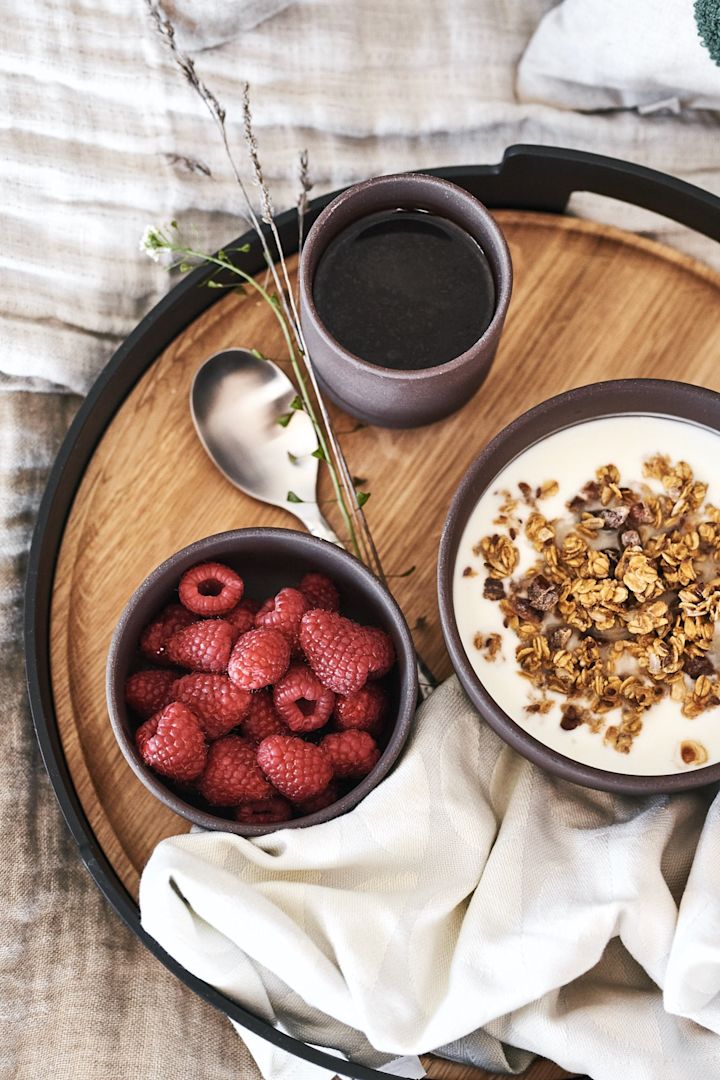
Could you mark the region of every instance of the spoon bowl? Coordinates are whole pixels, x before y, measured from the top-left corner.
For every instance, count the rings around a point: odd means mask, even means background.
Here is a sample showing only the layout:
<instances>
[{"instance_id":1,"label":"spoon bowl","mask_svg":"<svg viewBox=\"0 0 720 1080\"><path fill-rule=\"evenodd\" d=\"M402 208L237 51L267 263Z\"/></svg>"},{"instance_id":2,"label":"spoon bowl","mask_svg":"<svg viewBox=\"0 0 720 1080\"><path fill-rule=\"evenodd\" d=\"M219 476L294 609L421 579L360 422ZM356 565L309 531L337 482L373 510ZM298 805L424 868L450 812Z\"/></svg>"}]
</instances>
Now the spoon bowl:
<instances>
[{"instance_id":1,"label":"spoon bowl","mask_svg":"<svg viewBox=\"0 0 720 1080\"><path fill-rule=\"evenodd\" d=\"M278 365L245 349L236 348L222 351L210 357L197 371L190 392L191 415L199 438L210 458L226 478L236 487L257 499L288 511L301 521L314 536L340 543L318 508L316 490L319 461L312 453L318 449L317 437L310 418L302 409L292 408L298 394L290 379Z\"/></svg>"}]
</instances>

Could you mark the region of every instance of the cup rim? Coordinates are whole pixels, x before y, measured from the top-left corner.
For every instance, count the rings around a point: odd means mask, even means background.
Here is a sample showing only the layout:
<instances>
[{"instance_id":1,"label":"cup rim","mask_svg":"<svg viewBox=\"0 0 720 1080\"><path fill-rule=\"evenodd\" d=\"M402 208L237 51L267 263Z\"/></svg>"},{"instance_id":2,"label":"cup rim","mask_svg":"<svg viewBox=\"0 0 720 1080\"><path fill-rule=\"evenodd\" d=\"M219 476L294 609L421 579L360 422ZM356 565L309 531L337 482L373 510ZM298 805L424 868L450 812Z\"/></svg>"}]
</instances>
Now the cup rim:
<instances>
[{"instance_id":1,"label":"cup rim","mask_svg":"<svg viewBox=\"0 0 720 1080\"><path fill-rule=\"evenodd\" d=\"M628 414L664 416L712 428L711 424L677 412L678 402L713 408L717 415L717 432L720 437L720 394L704 387L672 380L631 378L593 383L559 393L522 413L498 432L475 458L464 474L454 495L442 530L438 556L437 578L438 604L443 635L453 668L465 690L482 717L506 743L532 763L564 779L586 787L618 794L644 795L654 793L672 793L702 787L720 780L720 761L686 772L655 774L621 773L582 763L546 745L523 728L495 701L471 665L457 628L453 598L453 578L458 546L472 508L500 470L518 455L519 451L496 469L478 492L478 478L494 455L516 435L532 427L534 421L551 417L565 407L568 419L547 429L541 436L527 440L526 449L557 431L594 419ZM626 409L611 407L590 417L572 416L578 406L626 392L650 399L661 397L665 399L665 409L640 403Z\"/></svg>"},{"instance_id":2,"label":"cup rim","mask_svg":"<svg viewBox=\"0 0 720 1080\"><path fill-rule=\"evenodd\" d=\"M379 579L353 555L337 545L298 530L273 527L254 527L227 531L201 538L175 552L161 563L133 590L115 626L107 655L105 681L107 708L113 733L124 758L143 785L169 809L196 825L215 831L224 831L248 837L264 835L287 828L300 828L333 820L356 806L386 777L397 761L410 733L417 703L418 687L415 649L407 623L397 601ZM388 614L384 629L392 628L400 672L398 703L395 725L377 764L356 786L329 806L312 814L275 824L243 824L195 807L176 794L142 762L123 724L124 701L118 670L125 646L126 633L135 611L147 593L171 576L178 577L188 567L205 558L221 544L234 542L239 538L249 541L280 539L320 552L332 562L351 564L353 573L361 579L363 591L368 592Z\"/></svg>"},{"instance_id":3,"label":"cup rim","mask_svg":"<svg viewBox=\"0 0 720 1080\"><path fill-rule=\"evenodd\" d=\"M511 297L513 280L512 263L507 243L500 227L485 206L467 190L445 179L420 172L407 172L373 177L348 187L325 207L313 224L305 239L299 265L299 289L301 306L311 317L315 330L326 345L359 372L374 373L388 379L403 381L427 380L447 376L474 360L477 354L502 328ZM385 188L392 190L399 180L414 185L420 190L429 188L460 197L478 216L493 234L497 244L497 257L500 264L499 280L495 279L496 293L495 308L490 322L483 333L467 350L443 364L417 369L398 369L370 363L345 348L327 329L314 303L312 281L307 272L307 263L310 256L314 255L322 229L343 206L363 192ZM324 252L324 246L317 256L319 260Z\"/></svg>"}]
</instances>

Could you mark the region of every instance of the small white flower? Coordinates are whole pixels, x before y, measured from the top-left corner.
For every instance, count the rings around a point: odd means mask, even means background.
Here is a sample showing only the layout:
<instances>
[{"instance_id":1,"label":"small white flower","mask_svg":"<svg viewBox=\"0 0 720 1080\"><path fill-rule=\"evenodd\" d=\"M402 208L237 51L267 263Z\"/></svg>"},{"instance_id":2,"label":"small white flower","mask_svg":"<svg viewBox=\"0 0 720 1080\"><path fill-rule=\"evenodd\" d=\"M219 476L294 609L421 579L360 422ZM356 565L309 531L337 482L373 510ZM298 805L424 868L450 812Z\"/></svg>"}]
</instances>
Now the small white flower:
<instances>
[{"instance_id":1,"label":"small white flower","mask_svg":"<svg viewBox=\"0 0 720 1080\"><path fill-rule=\"evenodd\" d=\"M163 253L167 251L167 241L158 227L149 224L145 229L139 244L139 250L147 255L156 262L161 262L163 258Z\"/></svg>"}]
</instances>

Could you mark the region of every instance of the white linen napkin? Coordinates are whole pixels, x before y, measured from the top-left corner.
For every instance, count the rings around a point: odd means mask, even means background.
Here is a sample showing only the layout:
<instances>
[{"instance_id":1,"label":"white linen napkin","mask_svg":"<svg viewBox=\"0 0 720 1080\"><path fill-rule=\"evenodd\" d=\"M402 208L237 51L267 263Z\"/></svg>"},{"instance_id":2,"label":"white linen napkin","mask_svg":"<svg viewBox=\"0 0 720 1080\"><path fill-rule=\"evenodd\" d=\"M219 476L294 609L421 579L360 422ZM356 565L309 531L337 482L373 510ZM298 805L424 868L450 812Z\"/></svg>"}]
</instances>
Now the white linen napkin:
<instances>
[{"instance_id":1,"label":"white linen napkin","mask_svg":"<svg viewBox=\"0 0 720 1080\"><path fill-rule=\"evenodd\" d=\"M720 812L714 789L687 795L626 798L595 792L552 778L514 753L482 722L453 677L420 708L407 749L392 774L350 814L322 825L249 840L227 834L196 832L160 842L142 875L140 898L143 926L182 965L293 1035L373 1065L443 1047L447 1055L508 1072L524 1068L530 1058L512 1047L548 1056L569 1070L591 1073L595 1080L675 1080L720 1077ZM249 1044L266 1078L318 1077L319 1071L252 1037Z\"/></svg>"}]
</instances>

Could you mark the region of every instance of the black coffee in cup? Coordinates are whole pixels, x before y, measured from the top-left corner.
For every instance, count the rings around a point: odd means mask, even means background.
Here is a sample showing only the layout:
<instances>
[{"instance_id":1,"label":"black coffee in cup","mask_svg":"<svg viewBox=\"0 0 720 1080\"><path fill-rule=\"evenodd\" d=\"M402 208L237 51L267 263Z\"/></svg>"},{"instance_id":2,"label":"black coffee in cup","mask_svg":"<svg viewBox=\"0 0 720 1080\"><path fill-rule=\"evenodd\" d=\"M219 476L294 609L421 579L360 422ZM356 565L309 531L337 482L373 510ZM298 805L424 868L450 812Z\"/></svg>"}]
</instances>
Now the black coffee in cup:
<instances>
[{"instance_id":1,"label":"black coffee in cup","mask_svg":"<svg viewBox=\"0 0 720 1080\"><path fill-rule=\"evenodd\" d=\"M400 370L419 370L442 365L465 353L483 334L493 318L496 304L495 284L488 260L478 242L456 223L431 212L399 209L385 210L360 218L341 231L329 244L317 264L312 287L314 305L327 330L344 349L370 364Z\"/></svg>"}]
</instances>

